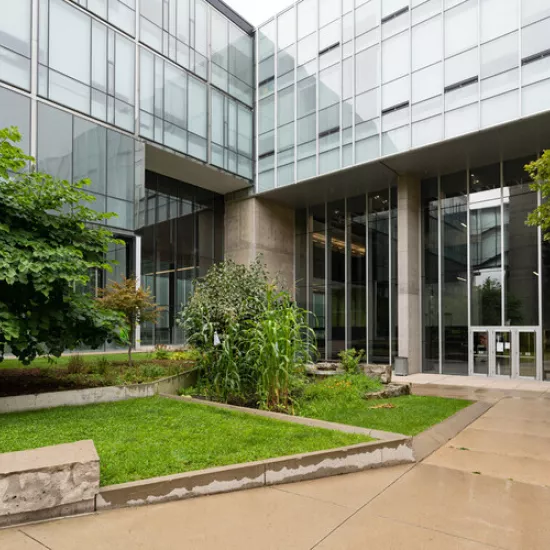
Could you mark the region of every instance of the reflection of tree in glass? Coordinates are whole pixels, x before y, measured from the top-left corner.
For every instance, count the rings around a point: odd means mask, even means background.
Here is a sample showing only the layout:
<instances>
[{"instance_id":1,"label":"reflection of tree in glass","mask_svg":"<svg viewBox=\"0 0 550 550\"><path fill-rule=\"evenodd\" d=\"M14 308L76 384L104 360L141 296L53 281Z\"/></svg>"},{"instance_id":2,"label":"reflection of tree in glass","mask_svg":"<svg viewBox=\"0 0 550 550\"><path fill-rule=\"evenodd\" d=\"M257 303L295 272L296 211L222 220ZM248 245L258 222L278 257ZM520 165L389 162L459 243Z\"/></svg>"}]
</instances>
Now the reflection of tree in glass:
<instances>
[{"instance_id":1,"label":"reflection of tree in glass","mask_svg":"<svg viewBox=\"0 0 550 550\"><path fill-rule=\"evenodd\" d=\"M500 282L489 277L478 289L481 306L483 313L484 325L491 326L499 326L502 324L501 317L501 304L502 288ZM507 321L512 325L521 325L523 321L521 311L521 300L508 292L507 301Z\"/></svg>"}]
</instances>

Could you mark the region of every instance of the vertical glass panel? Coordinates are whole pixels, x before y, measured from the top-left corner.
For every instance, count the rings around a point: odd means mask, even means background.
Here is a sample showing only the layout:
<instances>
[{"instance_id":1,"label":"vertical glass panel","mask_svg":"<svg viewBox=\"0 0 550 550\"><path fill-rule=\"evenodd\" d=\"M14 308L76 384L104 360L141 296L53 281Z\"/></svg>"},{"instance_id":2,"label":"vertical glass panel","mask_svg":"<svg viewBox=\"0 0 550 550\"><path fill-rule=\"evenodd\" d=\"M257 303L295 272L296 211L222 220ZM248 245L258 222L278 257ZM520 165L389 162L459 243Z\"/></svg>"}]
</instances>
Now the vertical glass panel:
<instances>
[{"instance_id":1,"label":"vertical glass panel","mask_svg":"<svg viewBox=\"0 0 550 550\"><path fill-rule=\"evenodd\" d=\"M494 335L495 363L495 374L498 376L506 376L510 377L512 373L512 360L513 354L511 333L508 331L496 331Z\"/></svg>"},{"instance_id":2,"label":"vertical glass panel","mask_svg":"<svg viewBox=\"0 0 550 550\"><path fill-rule=\"evenodd\" d=\"M319 109L323 109L341 101L341 88L342 84L341 79L341 65L336 65L324 70L319 73Z\"/></svg>"},{"instance_id":3,"label":"vertical glass panel","mask_svg":"<svg viewBox=\"0 0 550 550\"><path fill-rule=\"evenodd\" d=\"M423 317L424 321L423 328L424 355L423 372L439 373L439 254L438 179L431 179L422 182L422 186L423 238Z\"/></svg>"},{"instance_id":4,"label":"vertical glass panel","mask_svg":"<svg viewBox=\"0 0 550 550\"><path fill-rule=\"evenodd\" d=\"M90 84L90 72L91 54L90 50L91 18L61 0L50 0L50 24L49 35L50 39L49 50L49 67L61 73L88 85ZM78 48L67 47L68 44L79 44Z\"/></svg>"},{"instance_id":5,"label":"vertical glass panel","mask_svg":"<svg viewBox=\"0 0 550 550\"><path fill-rule=\"evenodd\" d=\"M333 21L341 16L341 2L333 0L319 0L319 22L320 28L327 24Z\"/></svg>"},{"instance_id":6,"label":"vertical glass panel","mask_svg":"<svg viewBox=\"0 0 550 550\"><path fill-rule=\"evenodd\" d=\"M311 325L315 331L318 350L321 358L325 357L326 344L325 340L326 334L326 307L325 270L326 266L325 247L327 237L326 234L327 226L326 221L325 204L321 204L310 209L311 221L311 229L309 245L311 248L310 279L310 305L313 316L311 321Z\"/></svg>"},{"instance_id":7,"label":"vertical glass panel","mask_svg":"<svg viewBox=\"0 0 550 550\"><path fill-rule=\"evenodd\" d=\"M481 106L481 125L483 128L502 123L519 118L519 103L518 98L519 92L517 90L482 101Z\"/></svg>"},{"instance_id":8,"label":"vertical glass panel","mask_svg":"<svg viewBox=\"0 0 550 550\"><path fill-rule=\"evenodd\" d=\"M72 179L72 117L71 115L40 103L38 105L38 135L37 162L39 171L44 172L58 178L71 181Z\"/></svg>"},{"instance_id":9,"label":"vertical glass panel","mask_svg":"<svg viewBox=\"0 0 550 550\"><path fill-rule=\"evenodd\" d=\"M523 167L535 158L531 157L504 162L503 218L504 248L503 252L505 284L505 324L513 326L534 326L539 324L539 281L538 252L538 229L525 224L526 217L537 207L537 193L530 190L530 180Z\"/></svg>"},{"instance_id":10,"label":"vertical glass panel","mask_svg":"<svg viewBox=\"0 0 550 550\"><path fill-rule=\"evenodd\" d=\"M384 83L400 77L410 72L410 41L409 32L407 31L382 42L382 82Z\"/></svg>"},{"instance_id":11,"label":"vertical glass panel","mask_svg":"<svg viewBox=\"0 0 550 550\"><path fill-rule=\"evenodd\" d=\"M263 99L259 103L259 132L264 133L270 131L274 129L274 109L275 105L274 96L273 96Z\"/></svg>"},{"instance_id":12,"label":"vertical glass panel","mask_svg":"<svg viewBox=\"0 0 550 550\"><path fill-rule=\"evenodd\" d=\"M545 80L523 88L522 99L522 115L528 115L533 114L545 110L550 109L550 79Z\"/></svg>"},{"instance_id":13,"label":"vertical glass panel","mask_svg":"<svg viewBox=\"0 0 550 550\"><path fill-rule=\"evenodd\" d=\"M135 96L135 80L134 76L135 68L135 46L131 41L116 32L116 47L115 78L115 96L132 105L134 104ZM97 54L94 49L94 56Z\"/></svg>"},{"instance_id":14,"label":"vertical glass panel","mask_svg":"<svg viewBox=\"0 0 550 550\"><path fill-rule=\"evenodd\" d=\"M95 193L102 194L106 194L106 145L106 129L83 119L74 116L73 135L73 179L76 181L86 178L91 179L91 184L87 189Z\"/></svg>"},{"instance_id":15,"label":"vertical glass panel","mask_svg":"<svg viewBox=\"0 0 550 550\"><path fill-rule=\"evenodd\" d=\"M445 56L448 57L477 45L478 39L478 5L477 0L467 0L456 7L445 12Z\"/></svg>"},{"instance_id":16,"label":"vertical glass panel","mask_svg":"<svg viewBox=\"0 0 550 550\"><path fill-rule=\"evenodd\" d=\"M534 379L537 373L537 332L527 332L521 331L518 333L519 345L519 376Z\"/></svg>"},{"instance_id":17,"label":"vertical glass panel","mask_svg":"<svg viewBox=\"0 0 550 550\"><path fill-rule=\"evenodd\" d=\"M207 137L207 93L205 84L198 80L190 76L189 75L188 86L188 92L189 96L188 107L188 130L202 137Z\"/></svg>"},{"instance_id":18,"label":"vertical glass panel","mask_svg":"<svg viewBox=\"0 0 550 550\"><path fill-rule=\"evenodd\" d=\"M483 45L481 48L481 78L489 77L509 70L518 66L519 51L518 32L513 33Z\"/></svg>"},{"instance_id":19,"label":"vertical glass panel","mask_svg":"<svg viewBox=\"0 0 550 550\"><path fill-rule=\"evenodd\" d=\"M134 154L134 140L131 138L114 131L108 130L107 135L107 195L129 201L134 201L134 191L135 187L134 172L135 161Z\"/></svg>"},{"instance_id":20,"label":"vertical glass panel","mask_svg":"<svg viewBox=\"0 0 550 550\"><path fill-rule=\"evenodd\" d=\"M380 4L375 0L371 0L356 8L356 36L359 36L368 31L376 27L380 24Z\"/></svg>"},{"instance_id":21,"label":"vertical glass panel","mask_svg":"<svg viewBox=\"0 0 550 550\"><path fill-rule=\"evenodd\" d=\"M21 134L22 140L18 145L26 154L30 153L30 100L22 95L0 87L0 128L4 128L12 126L16 126ZM45 128L42 137L45 138Z\"/></svg>"},{"instance_id":22,"label":"vertical glass panel","mask_svg":"<svg viewBox=\"0 0 550 550\"><path fill-rule=\"evenodd\" d=\"M30 59L31 47L31 0L17 0L16 2L8 0L1 0L0 7L3 16L0 19L0 45L12 51Z\"/></svg>"},{"instance_id":23,"label":"vertical glass panel","mask_svg":"<svg viewBox=\"0 0 550 550\"><path fill-rule=\"evenodd\" d=\"M546 19L528 27L528 28L523 29L522 36L522 59L545 51L550 48L550 19Z\"/></svg>"},{"instance_id":24,"label":"vertical glass panel","mask_svg":"<svg viewBox=\"0 0 550 550\"><path fill-rule=\"evenodd\" d=\"M543 240L541 248L542 254L541 262L542 268L542 273L540 274L542 278L542 310L543 332L543 380L550 380L550 242Z\"/></svg>"},{"instance_id":25,"label":"vertical glass panel","mask_svg":"<svg viewBox=\"0 0 550 550\"><path fill-rule=\"evenodd\" d=\"M294 87L290 87L284 90L283 90L278 93L278 125L281 126L290 122L294 120Z\"/></svg>"},{"instance_id":26,"label":"vertical glass panel","mask_svg":"<svg viewBox=\"0 0 550 550\"><path fill-rule=\"evenodd\" d=\"M304 0L298 4L298 38L300 39L309 35L317 30L317 0Z\"/></svg>"},{"instance_id":27,"label":"vertical glass panel","mask_svg":"<svg viewBox=\"0 0 550 550\"><path fill-rule=\"evenodd\" d=\"M278 17L278 42L277 46L280 51L292 44L296 41L296 12L294 6Z\"/></svg>"},{"instance_id":28,"label":"vertical glass panel","mask_svg":"<svg viewBox=\"0 0 550 550\"><path fill-rule=\"evenodd\" d=\"M473 370L474 374L489 375L489 333L486 331L473 331Z\"/></svg>"},{"instance_id":29,"label":"vertical glass panel","mask_svg":"<svg viewBox=\"0 0 550 550\"><path fill-rule=\"evenodd\" d=\"M472 324L476 326L502 326L502 242L501 211L500 165L496 164L487 167L472 169L470 173L470 197L469 201L470 225L471 283L472 287L471 298Z\"/></svg>"},{"instance_id":30,"label":"vertical glass panel","mask_svg":"<svg viewBox=\"0 0 550 550\"><path fill-rule=\"evenodd\" d=\"M276 22L272 21L259 28L258 33L258 37L259 59L262 60L274 55L275 51L275 34Z\"/></svg>"},{"instance_id":31,"label":"vertical glass panel","mask_svg":"<svg viewBox=\"0 0 550 550\"><path fill-rule=\"evenodd\" d=\"M517 29L519 21L519 0L480 0L481 34L481 41L486 42Z\"/></svg>"},{"instance_id":32,"label":"vertical glass panel","mask_svg":"<svg viewBox=\"0 0 550 550\"><path fill-rule=\"evenodd\" d=\"M356 93L360 94L379 85L380 83L380 62L379 47L378 45L361 52L356 55L356 65L355 69L356 83Z\"/></svg>"},{"instance_id":33,"label":"vertical glass panel","mask_svg":"<svg viewBox=\"0 0 550 550\"><path fill-rule=\"evenodd\" d=\"M446 374L459 374L466 375L468 371L468 228L467 172L460 172L441 178L441 286L442 352L442 372Z\"/></svg>"},{"instance_id":34,"label":"vertical glass panel","mask_svg":"<svg viewBox=\"0 0 550 550\"><path fill-rule=\"evenodd\" d=\"M441 16L438 16L412 28L412 70L414 71L439 61L443 58L443 21Z\"/></svg>"},{"instance_id":35,"label":"vertical glass panel","mask_svg":"<svg viewBox=\"0 0 550 550\"><path fill-rule=\"evenodd\" d=\"M428 67L412 74L412 102L418 102L433 97L442 93L444 88L443 81L443 75L442 64L438 62L438 64Z\"/></svg>"},{"instance_id":36,"label":"vertical glass panel","mask_svg":"<svg viewBox=\"0 0 550 550\"><path fill-rule=\"evenodd\" d=\"M479 112L478 103L450 111L445 113L445 137L448 138L470 132L478 129L479 125Z\"/></svg>"},{"instance_id":37,"label":"vertical glass panel","mask_svg":"<svg viewBox=\"0 0 550 550\"><path fill-rule=\"evenodd\" d=\"M368 262L368 346L368 358L370 363L389 363L390 359L390 287L389 258L390 252L389 229L389 194L387 189L382 191L369 194L368 199L368 242L367 246Z\"/></svg>"},{"instance_id":38,"label":"vertical glass panel","mask_svg":"<svg viewBox=\"0 0 550 550\"><path fill-rule=\"evenodd\" d=\"M348 256L349 274L348 283L349 305L349 348L367 350L366 334L367 326L366 295L367 285L366 258L367 233L368 231L366 209L366 195L361 195L347 200L348 228L349 239Z\"/></svg>"},{"instance_id":39,"label":"vertical glass panel","mask_svg":"<svg viewBox=\"0 0 550 550\"><path fill-rule=\"evenodd\" d=\"M527 25L536 21L538 21L550 16L550 6L543 0L521 0L522 12L522 25Z\"/></svg>"},{"instance_id":40,"label":"vertical glass panel","mask_svg":"<svg viewBox=\"0 0 550 550\"><path fill-rule=\"evenodd\" d=\"M331 358L337 358L339 352L346 348L345 334L346 330L346 310L345 287L346 265L346 232L345 201L339 201L328 204L328 212L330 223L329 229L330 255L330 302L329 306L330 316L330 332L329 336L331 353Z\"/></svg>"}]
</instances>

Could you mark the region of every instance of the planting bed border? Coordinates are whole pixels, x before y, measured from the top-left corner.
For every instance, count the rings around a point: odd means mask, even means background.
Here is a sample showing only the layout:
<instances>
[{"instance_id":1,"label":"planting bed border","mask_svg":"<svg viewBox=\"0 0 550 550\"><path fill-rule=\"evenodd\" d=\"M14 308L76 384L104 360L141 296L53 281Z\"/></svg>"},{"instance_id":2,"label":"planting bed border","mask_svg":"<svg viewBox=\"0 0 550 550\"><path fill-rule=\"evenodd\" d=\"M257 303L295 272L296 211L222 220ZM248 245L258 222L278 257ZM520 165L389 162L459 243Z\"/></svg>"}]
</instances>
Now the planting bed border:
<instances>
[{"instance_id":1,"label":"planting bed border","mask_svg":"<svg viewBox=\"0 0 550 550\"><path fill-rule=\"evenodd\" d=\"M147 383L122 386L110 386L90 388L78 390L72 390L25 395L0 398L0 414L37 410L67 406L77 406L120 401L137 398L143 398L161 394L169 394L176 395L179 390L194 385L196 378L196 369L192 369L186 372Z\"/></svg>"}]
</instances>

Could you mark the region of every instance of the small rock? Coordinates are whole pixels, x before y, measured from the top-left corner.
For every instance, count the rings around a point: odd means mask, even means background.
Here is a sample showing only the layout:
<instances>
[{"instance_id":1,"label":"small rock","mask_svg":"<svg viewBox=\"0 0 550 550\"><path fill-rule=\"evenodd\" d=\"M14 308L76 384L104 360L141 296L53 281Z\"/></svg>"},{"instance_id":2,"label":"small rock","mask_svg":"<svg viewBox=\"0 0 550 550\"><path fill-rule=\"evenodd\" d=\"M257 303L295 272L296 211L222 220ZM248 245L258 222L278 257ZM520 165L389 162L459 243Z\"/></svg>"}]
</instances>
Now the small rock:
<instances>
[{"instance_id":1,"label":"small rock","mask_svg":"<svg viewBox=\"0 0 550 550\"><path fill-rule=\"evenodd\" d=\"M385 399L403 396L406 395L410 395L411 391L411 384L388 384L383 390L376 392L368 393L364 395L364 399L368 400L379 399Z\"/></svg>"}]
</instances>

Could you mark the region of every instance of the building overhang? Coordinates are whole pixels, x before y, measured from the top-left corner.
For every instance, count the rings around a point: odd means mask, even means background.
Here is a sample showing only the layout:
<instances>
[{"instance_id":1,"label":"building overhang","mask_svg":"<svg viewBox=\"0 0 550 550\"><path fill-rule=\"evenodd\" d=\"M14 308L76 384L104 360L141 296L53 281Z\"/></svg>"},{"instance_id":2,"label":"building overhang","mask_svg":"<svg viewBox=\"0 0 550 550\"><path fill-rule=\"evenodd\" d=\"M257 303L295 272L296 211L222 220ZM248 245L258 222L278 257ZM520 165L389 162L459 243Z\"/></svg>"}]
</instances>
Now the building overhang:
<instances>
[{"instance_id":1,"label":"building overhang","mask_svg":"<svg viewBox=\"0 0 550 550\"><path fill-rule=\"evenodd\" d=\"M398 176L408 174L423 179L464 170L468 167L479 167L498 162L504 159L513 159L534 154L550 147L550 112L545 112L535 116L518 120L452 139L348 168L262 193L259 197L275 200L296 208L302 208L325 201L329 202L380 190L394 183Z\"/></svg>"},{"instance_id":2,"label":"building overhang","mask_svg":"<svg viewBox=\"0 0 550 550\"><path fill-rule=\"evenodd\" d=\"M157 145L145 143L145 161L146 169L165 176L223 195L245 189L249 189L253 186L249 181L212 166L193 159L187 156Z\"/></svg>"}]
</instances>

